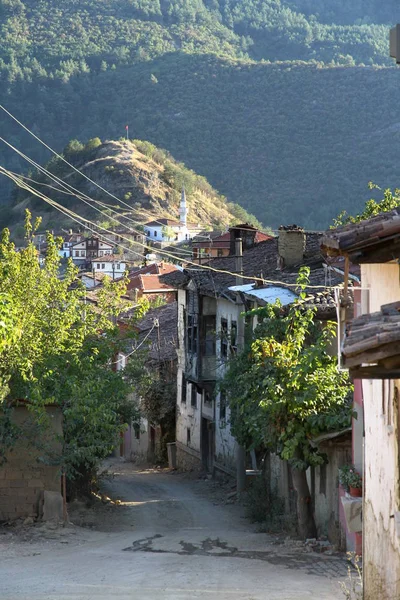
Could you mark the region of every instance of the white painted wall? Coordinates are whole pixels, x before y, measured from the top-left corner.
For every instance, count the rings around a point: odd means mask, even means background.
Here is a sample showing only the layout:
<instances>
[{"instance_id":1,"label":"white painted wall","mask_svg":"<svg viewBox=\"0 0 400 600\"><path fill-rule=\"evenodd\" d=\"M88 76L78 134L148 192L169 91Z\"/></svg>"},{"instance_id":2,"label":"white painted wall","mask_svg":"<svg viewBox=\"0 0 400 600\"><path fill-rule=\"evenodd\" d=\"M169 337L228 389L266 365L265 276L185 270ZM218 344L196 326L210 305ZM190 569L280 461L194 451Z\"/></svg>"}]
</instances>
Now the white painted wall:
<instances>
[{"instance_id":1,"label":"white painted wall","mask_svg":"<svg viewBox=\"0 0 400 600\"><path fill-rule=\"evenodd\" d=\"M189 230L185 225L175 226L149 225L145 225L145 231L146 237L148 241L169 243L173 242L177 243L183 241L188 240L195 236L197 232ZM165 231L173 232L173 236L167 236Z\"/></svg>"},{"instance_id":2,"label":"white painted wall","mask_svg":"<svg viewBox=\"0 0 400 600\"><path fill-rule=\"evenodd\" d=\"M127 267L126 262L122 261L116 262L110 262L106 260L102 261L100 257L99 261L98 259L92 260L92 269L95 269L96 272L100 272L108 275L112 277L114 271L115 276L122 276Z\"/></svg>"},{"instance_id":3,"label":"white painted wall","mask_svg":"<svg viewBox=\"0 0 400 600\"><path fill-rule=\"evenodd\" d=\"M364 600L371 600L400 598L400 548L399 533L396 529L396 523L400 517L399 462L399 440L398 409L394 410L393 401L389 408L387 401L383 402L383 382L379 380L363 380L363 388L365 419L365 469L364 478L363 535ZM381 305L400 300L399 264L384 264L362 265L362 288L369 288L369 303L364 301L363 312L373 312L379 310ZM400 388L400 380L393 383Z\"/></svg>"}]
</instances>

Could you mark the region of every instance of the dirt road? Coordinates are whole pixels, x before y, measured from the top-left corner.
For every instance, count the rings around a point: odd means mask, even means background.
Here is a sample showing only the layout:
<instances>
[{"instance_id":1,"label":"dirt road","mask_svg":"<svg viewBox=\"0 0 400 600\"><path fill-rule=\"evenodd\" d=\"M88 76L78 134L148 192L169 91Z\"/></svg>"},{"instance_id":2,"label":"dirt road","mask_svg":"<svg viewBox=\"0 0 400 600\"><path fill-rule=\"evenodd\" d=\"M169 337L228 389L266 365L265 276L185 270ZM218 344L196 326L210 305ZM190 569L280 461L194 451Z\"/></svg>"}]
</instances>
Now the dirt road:
<instances>
[{"instance_id":1,"label":"dirt road","mask_svg":"<svg viewBox=\"0 0 400 600\"><path fill-rule=\"evenodd\" d=\"M338 600L342 598L338 583L347 576L344 559L305 552L302 548L281 543L275 537L260 533L244 518L241 507L216 503L201 483L176 475L163 472L135 470L131 464L115 462L111 466L115 477L105 481L103 493L120 502L89 511L75 511L75 518L81 524L92 525L96 530L70 527L59 540L54 532L52 543L27 537L24 543L11 545L0 541L0 599L5 600L196 600Z\"/></svg>"}]
</instances>

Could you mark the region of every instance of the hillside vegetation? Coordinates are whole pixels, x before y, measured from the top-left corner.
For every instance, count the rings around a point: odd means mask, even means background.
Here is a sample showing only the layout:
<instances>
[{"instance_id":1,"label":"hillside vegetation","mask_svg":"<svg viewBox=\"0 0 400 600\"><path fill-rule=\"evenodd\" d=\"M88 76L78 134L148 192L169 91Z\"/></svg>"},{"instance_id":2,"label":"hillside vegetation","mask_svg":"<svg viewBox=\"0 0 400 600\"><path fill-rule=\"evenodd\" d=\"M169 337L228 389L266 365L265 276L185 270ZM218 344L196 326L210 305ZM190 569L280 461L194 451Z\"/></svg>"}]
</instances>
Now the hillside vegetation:
<instances>
[{"instance_id":1,"label":"hillside vegetation","mask_svg":"<svg viewBox=\"0 0 400 600\"><path fill-rule=\"evenodd\" d=\"M388 57L388 28L399 17L395 1L355 0L350 4L342 0L196 0L33 0L0 0L0 101L59 151L73 138L87 139L96 135L113 140L123 134L126 122L135 136L167 149L179 160L205 177L222 193L248 209L268 226L296 220L309 227L325 227L338 211L360 209L368 195L367 182L372 179L382 186L397 185L397 140L400 128L400 113L395 99L400 86L400 76ZM40 161L48 158L43 149L6 116L0 116L3 135ZM25 168L17 156L0 146L0 162L16 170Z\"/></svg>"},{"instance_id":2,"label":"hillside vegetation","mask_svg":"<svg viewBox=\"0 0 400 600\"><path fill-rule=\"evenodd\" d=\"M47 170L91 198L103 202L106 206L84 202L74 196L66 195L51 178L40 173L31 173L31 185L49 198L78 213L97 222L106 228L118 224L113 218L129 227L135 227L132 220L142 224L154 217L179 219L179 206L182 188L185 188L189 210L189 222L200 223L204 229L224 228L233 223L248 222L260 226L256 219L239 206L229 203L212 188L206 179L185 168L183 164L177 163L170 154L145 141L136 140L132 142L126 140L101 142L99 138L94 138L83 144L76 140L71 140L64 150L64 159L116 197L113 198L76 172L61 159L53 158L46 166ZM25 208L29 208L42 217L45 226L59 228L61 222L70 227L72 222L35 195L17 187L13 195L12 220L17 221Z\"/></svg>"}]
</instances>

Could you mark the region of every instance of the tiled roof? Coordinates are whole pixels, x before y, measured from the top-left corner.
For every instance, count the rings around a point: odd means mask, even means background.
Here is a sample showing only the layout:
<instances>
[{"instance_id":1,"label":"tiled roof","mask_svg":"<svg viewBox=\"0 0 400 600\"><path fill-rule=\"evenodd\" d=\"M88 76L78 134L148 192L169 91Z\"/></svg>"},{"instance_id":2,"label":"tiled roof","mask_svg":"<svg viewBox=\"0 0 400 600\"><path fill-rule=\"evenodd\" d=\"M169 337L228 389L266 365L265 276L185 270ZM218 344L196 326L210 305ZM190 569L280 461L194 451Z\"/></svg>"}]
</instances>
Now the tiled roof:
<instances>
[{"instance_id":1,"label":"tiled roof","mask_svg":"<svg viewBox=\"0 0 400 600\"><path fill-rule=\"evenodd\" d=\"M259 277L269 281L280 282L287 285L296 283L299 269L302 265L310 267L310 285L325 286L335 285L343 281L342 274L335 272L329 272L329 278L324 264L325 260L320 251L321 233L306 233L306 244L303 261L297 265L282 270L277 268L278 262L278 238L273 238L262 242L243 252L243 275L250 277ZM162 281L176 287L185 287L191 278L203 295L217 296L227 292L228 287L236 285L235 275L224 273L216 273L207 269L191 268L182 272L177 272L161 277ZM214 268L235 273L235 256L210 260L207 264ZM245 279L242 283L251 283L251 280Z\"/></svg>"},{"instance_id":2,"label":"tiled roof","mask_svg":"<svg viewBox=\"0 0 400 600\"><path fill-rule=\"evenodd\" d=\"M93 257L91 258L91 262L117 262L121 263L122 262L126 263L127 261L126 257L119 255L106 254L101 256Z\"/></svg>"},{"instance_id":3,"label":"tiled roof","mask_svg":"<svg viewBox=\"0 0 400 600\"><path fill-rule=\"evenodd\" d=\"M177 359L177 352L176 354L178 334L177 331L178 313L177 302L173 302L154 309L149 310L143 318L134 325L138 331L138 338L131 347L132 349L138 344L142 343L149 351L149 362L163 362ZM149 333L153 327L155 319L159 326L154 328L151 333Z\"/></svg>"},{"instance_id":4,"label":"tiled roof","mask_svg":"<svg viewBox=\"0 0 400 600\"><path fill-rule=\"evenodd\" d=\"M131 278L128 284L127 290L132 290L136 289L144 292L145 293L160 291L166 292L167 291L173 291L176 289L169 284L160 280L160 275L156 274L140 274Z\"/></svg>"}]
</instances>

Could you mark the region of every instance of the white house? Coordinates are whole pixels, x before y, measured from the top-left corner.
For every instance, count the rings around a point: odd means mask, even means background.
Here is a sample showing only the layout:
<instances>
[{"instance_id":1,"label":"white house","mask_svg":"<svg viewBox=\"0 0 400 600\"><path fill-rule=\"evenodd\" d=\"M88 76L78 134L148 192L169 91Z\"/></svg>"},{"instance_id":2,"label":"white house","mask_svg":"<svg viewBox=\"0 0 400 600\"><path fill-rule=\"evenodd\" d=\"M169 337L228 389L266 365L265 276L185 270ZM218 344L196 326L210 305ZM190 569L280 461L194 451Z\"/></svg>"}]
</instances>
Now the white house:
<instances>
[{"instance_id":1,"label":"white house","mask_svg":"<svg viewBox=\"0 0 400 600\"><path fill-rule=\"evenodd\" d=\"M62 247L58 251L60 257L65 259L72 258L72 246L82 241L84 237L82 233L76 233L69 231L63 238Z\"/></svg>"},{"instance_id":2,"label":"white house","mask_svg":"<svg viewBox=\"0 0 400 600\"><path fill-rule=\"evenodd\" d=\"M127 268L127 263L123 256L110 254L107 253L91 259L91 269L96 273L101 273L109 276L113 278L121 277L124 273Z\"/></svg>"},{"instance_id":3,"label":"white house","mask_svg":"<svg viewBox=\"0 0 400 600\"><path fill-rule=\"evenodd\" d=\"M147 223L144 226L146 238L148 242L159 245L177 243L192 239L200 230L199 225L191 224L187 222L188 210L185 189L182 190L179 212L180 216L180 220L178 221L166 218L157 219Z\"/></svg>"},{"instance_id":4,"label":"white house","mask_svg":"<svg viewBox=\"0 0 400 600\"><path fill-rule=\"evenodd\" d=\"M342 348L343 365L348 368L353 380L361 380L364 412L364 454L362 527L363 533L363 560L364 600L400 598L400 456L399 452L400 426L400 269L398 261L400 246L400 208L367 220L326 232L322 245L329 254L345 256L348 266L350 262L361 265L361 315L349 324Z\"/></svg>"}]
</instances>

